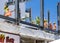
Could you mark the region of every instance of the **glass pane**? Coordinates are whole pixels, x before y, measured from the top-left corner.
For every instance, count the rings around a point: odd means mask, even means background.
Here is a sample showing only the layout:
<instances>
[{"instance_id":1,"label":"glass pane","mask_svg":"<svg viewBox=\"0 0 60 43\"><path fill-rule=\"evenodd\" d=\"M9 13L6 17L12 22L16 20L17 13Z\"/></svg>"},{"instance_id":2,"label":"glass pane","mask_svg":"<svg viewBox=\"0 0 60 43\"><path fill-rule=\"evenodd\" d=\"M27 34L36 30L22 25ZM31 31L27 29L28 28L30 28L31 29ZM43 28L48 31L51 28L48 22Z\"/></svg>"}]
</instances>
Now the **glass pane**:
<instances>
[{"instance_id":1,"label":"glass pane","mask_svg":"<svg viewBox=\"0 0 60 43\"><path fill-rule=\"evenodd\" d=\"M40 16L39 18L40 14L40 0L38 0L34 1L36 0L31 0L26 3L25 4L27 5L22 5L25 7L23 8L24 10L21 9L21 12L23 12L21 15L21 19L26 22L38 25L40 23ZM39 23L37 23L38 21ZM20 5L20 7L21 7L21 6ZM36 8L37 8L37 9L36 10Z\"/></svg>"},{"instance_id":2,"label":"glass pane","mask_svg":"<svg viewBox=\"0 0 60 43\"><path fill-rule=\"evenodd\" d=\"M44 43L44 40L37 40L36 43Z\"/></svg>"},{"instance_id":3,"label":"glass pane","mask_svg":"<svg viewBox=\"0 0 60 43\"><path fill-rule=\"evenodd\" d=\"M34 40L25 38L22 38L21 41L21 43L34 43Z\"/></svg>"}]
</instances>

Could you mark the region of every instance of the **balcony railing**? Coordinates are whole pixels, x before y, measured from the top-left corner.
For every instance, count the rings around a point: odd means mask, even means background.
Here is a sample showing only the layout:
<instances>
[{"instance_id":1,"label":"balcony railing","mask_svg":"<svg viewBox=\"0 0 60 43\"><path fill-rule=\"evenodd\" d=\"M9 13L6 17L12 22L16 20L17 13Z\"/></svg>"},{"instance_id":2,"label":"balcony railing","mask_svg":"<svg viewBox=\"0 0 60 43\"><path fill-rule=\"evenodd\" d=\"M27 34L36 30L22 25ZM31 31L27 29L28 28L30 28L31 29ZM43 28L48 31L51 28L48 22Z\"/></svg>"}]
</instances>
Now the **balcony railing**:
<instances>
[{"instance_id":1,"label":"balcony railing","mask_svg":"<svg viewBox=\"0 0 60 43\"><path fill-rule=\"evenodd\" d=\"M21 24L30 25L26 27L29 28L37 30L39 29L49 33L58 34L58 31L53 30L49 29L50 28L45 29L41 26L34 24L24 21L20 21ZM0 15L0 18L8 20L9 21L13 21L9 23L15 22L16 24L16 19L8 17L6 17L2 15ZM32 26L32 27L31 28L31 26ZM36 27L36 28L35 29L35 27Z\"/></svg>"}]
</instances>

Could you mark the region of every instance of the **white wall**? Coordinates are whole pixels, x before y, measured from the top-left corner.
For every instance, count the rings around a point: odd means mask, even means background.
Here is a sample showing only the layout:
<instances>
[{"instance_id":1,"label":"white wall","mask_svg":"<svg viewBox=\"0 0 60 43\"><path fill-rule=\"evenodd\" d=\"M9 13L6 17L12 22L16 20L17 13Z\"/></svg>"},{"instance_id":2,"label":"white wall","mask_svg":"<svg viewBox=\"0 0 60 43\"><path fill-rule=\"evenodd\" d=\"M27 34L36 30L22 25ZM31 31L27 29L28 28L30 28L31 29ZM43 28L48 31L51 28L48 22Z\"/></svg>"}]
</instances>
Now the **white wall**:
<instances>
[{"instance_id":1,"label":"white wall","mask_svg":"<svg viewBox=\"0 0 60 43\"><path fill-rule=\"evenodd\" d=\"M21 18L24 18L25 16L25 9L26 11L25 4L27 2L22 2L21 4L20 2L20 6L21 14Z\"/></svg>"},{"instance_id":2,"label":"white wall","mask_svg":"<svg viewBox=\"0 0 60 43\"><path fill-rule=\"evenodd\" d=\"M2 14L3 16L4 12L4 5L7 0L0 0L0 14Z\"/></svg>"}]
</instances>

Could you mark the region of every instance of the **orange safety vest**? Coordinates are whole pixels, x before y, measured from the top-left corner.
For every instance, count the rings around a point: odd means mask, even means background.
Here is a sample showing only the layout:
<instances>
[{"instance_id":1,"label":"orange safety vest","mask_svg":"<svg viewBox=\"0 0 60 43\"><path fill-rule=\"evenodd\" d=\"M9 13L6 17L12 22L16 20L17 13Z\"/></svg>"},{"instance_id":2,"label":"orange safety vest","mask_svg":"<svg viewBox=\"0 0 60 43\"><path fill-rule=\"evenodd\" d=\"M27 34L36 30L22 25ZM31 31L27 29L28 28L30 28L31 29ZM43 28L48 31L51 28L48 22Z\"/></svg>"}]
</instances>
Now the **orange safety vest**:
<instances>
[{"instance_id":1,"label":"orange safety vest","mask_svg":"<svg viewBox=\"0 0 60 43\"><path fill-rule=\"evenodd\" d=\"M56 25L54 25L53 28L53 30L56 30Z\"/></svg>"},{"instance_id":2,"label":"orange safety vest","mask_svg":"<svg viewBox=\"0 0 60 43\"><path fill-rule=\"evenodd\" d=\"M44 28L48 28L48 23L46 22L44 22Z\"/></svg>"},{"instance_id":3,"label":"orange safety vest","mask_svg":"<svg viewBox=\"0 0 60 43\"><path fill-rule=\"evenodd\" d=\"M51 29L53 28L53 27L51 23L49 25L50 30Z\"/></svg>"},{"instance_id":4,"label":"orange safety vest","mask_svg":"<svg viewBox=\"0 0 60 43\"><path fill-rule=\"evenodd\" d=\"M11 16L11 11L9 10L6 12L5 12L4 16Z\"/></svg>"}]
</instances>

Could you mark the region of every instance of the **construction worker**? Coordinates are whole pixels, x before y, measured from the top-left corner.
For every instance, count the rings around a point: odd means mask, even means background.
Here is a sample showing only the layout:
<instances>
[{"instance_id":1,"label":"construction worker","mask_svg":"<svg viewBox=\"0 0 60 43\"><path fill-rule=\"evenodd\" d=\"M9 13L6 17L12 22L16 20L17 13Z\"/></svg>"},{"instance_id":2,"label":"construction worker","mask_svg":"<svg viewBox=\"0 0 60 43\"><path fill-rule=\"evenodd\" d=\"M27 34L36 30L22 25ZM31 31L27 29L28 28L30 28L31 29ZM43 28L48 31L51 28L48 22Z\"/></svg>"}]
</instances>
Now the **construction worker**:
<instances>
[{"instance_id":1,"label":"construction worker","mask_svg":"<svg viewBox=\"0 0 60 43\"><path fill-rule=\"evenodd\" d=\"M48 28L48 24L47 20L44 20L44 29L47 29Z\"/></svg>"},{"instance_id":2,"label":"construction worker","mask_svg":"<svg viewBox=\"0 0 60 43\"><path fill-rule=\"evenodd\" d=\"M11 16L11 12L6 4L4 7L4 16L8 16L7 17Z\"/></svg>"},{"instance_id":3,"label":"construction worker","mask_svg":"<svg viewBox=\"0 0 60 43\"><path fill-rule=\"evenodd\" d=\"M52 23L49 24L49 29L52 30L53 28Z\"/></svg>"},{"instance_id":4,"label":"construction worker","mask_svg":"<svg viewBox=\"0 0 60 43\"><path fill-rule=\"evenodd\" d=\"M9 10L11 9L9 9L7 4L5 4L4 9L4 16L8 17L12 15L12 12L16 10L15 9L12 11ZM5 22L11 22L9 20L5 20Z\"/></svg>"},{"instance_id":5,"label":"construction worker","mask_svg":"<svg viewBox=\"0 0 60 43\"><path fill-rule=\"evenodd\" d=\"M53 30L56 30L56 23L53 23Z\"/></svg>"},{"instance_id":6,"label":"construction worker","mask_svg":"<svg viewBox=\"0 0 60 43\"><path fill-rule=\"evenodd\" d=\"M39 25L40 25L40 18L38 17L36 17L36 24Z\"/></svg>"},{"instance_id":7,"label":"construction worker","mask_svg":"<svg viewBox=\"0 0 60 43\"><path fill-rule=\"evenodd\" d=\"M31 23L34 24L35 24L35 20L32 20Z\"/></svg>"}]
</instances>

